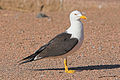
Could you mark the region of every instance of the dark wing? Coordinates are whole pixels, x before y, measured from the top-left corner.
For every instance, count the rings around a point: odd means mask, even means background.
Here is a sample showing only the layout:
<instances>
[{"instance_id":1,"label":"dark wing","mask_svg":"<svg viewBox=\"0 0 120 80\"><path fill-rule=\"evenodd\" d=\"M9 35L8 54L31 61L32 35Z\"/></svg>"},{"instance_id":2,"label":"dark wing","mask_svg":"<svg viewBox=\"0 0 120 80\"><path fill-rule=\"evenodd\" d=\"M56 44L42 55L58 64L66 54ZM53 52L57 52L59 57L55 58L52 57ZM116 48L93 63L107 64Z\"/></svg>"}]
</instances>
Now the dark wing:
<instances>
[{"instance_id":1,"label":"dark wing","mask_svg":"<svg viewBox=\"0 0 120 80\"><path fill-rule=\"evenodd\" d=\"M45 45L40 48L33 54L29 56L22 59L23 60L18 61L19 65L21 65L21 64L29 62L34 61L34 58L41 52L46 48L47 44ZM21 63L21 61L22 61L22 62ZM20 63L19 64L19 62L20 62Z\"/></svg>"},{"instance_id":2,"label":"dark wing","mask_svg":"<svg viewBox=\"0 0 120 80\"><path fill-rule=\"evenodd\" d=\"M39 59L47 57L58 56L63 55L68 52L75 47L75 46L78 42L78 39L76 38L71 38L71 34L66 33L62 33L58 35L50 41L49 40L48 44L45 45L40 48L33 54L21 60L22 61L24 61L19 64L21 64L33 61Z\"/></svg>"},{"instance_id":3,"label":"dark wing","mask_svg":"<svg viewBox=\"0 0 120 80\"><path fill-rule=\"evenodd\" d=\"M50 41L49 42L45 49L39 54L37 55L38 59L40 57L46 57L59 56L64 54L68 52L75 47L75 46L78 42L78 39L76 38L71 38L71 34L66 33L62 33L58 35Z\"/></svg>"}]
</instances>

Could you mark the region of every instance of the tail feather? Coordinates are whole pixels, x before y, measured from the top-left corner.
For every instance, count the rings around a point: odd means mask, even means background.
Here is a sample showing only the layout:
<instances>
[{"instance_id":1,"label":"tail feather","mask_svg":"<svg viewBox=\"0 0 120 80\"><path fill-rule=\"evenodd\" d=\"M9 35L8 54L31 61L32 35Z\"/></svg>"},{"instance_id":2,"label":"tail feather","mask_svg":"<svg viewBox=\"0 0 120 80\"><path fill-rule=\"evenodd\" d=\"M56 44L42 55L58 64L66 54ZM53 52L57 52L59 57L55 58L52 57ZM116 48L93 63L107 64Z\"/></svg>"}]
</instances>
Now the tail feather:
<instances>
[{"instance_id":1,"label":"tail feather","mask_svg":"<svg viewBox=\"0 0 120 80\"><path fill-rule=\"evenodd\" d=\"M20 65L25 63L34 61L34 58L30 58L32 59L29 59L18 64Z\"/></svg>"},{"instance_id":2,"label":"tail feather","mask_svg":"<svg viewBox=\"0 0 120 80\"><path fill-rule=\"evenodd\" d=\"M45 49L48 44L47 44L43 46L39 49L33 54L29 56L22 59L23 60L18 61L19 65L29 62L35 61L35 57L41 52ZM42 57L38 58L40 59L44 58ZM19 63L20 61L21 63ZM21 62L21 61L22 61L23 62Z\"/></svg>"},{"instance_id":3,"label":"tail feather","mask_svg":"<svg viewBox=\"0 0 120 80\"><path fill-rule=\"evenodd\" d=\"M23 60L18 61L19 65L29 62L36 61L34 60L36 56L41 52L37 51L35 53L29 56L22 59ZM19 64L19 62L20 62L20 63Z\"/></svg>"},{"instance_id":4,"label":"tail feather","mask_svg":"<svg viewBox=\"0 0 120 80\"><path fill-rule=\"evenodd\" d=\"M18 61L19 65L29 62L35 61L34 60L34 58L38 55L35 54L33 54L29 56L22 59L23 60ZM19 64L19 62L20 62L20 63Z\"/></svg>"}]
</instances>

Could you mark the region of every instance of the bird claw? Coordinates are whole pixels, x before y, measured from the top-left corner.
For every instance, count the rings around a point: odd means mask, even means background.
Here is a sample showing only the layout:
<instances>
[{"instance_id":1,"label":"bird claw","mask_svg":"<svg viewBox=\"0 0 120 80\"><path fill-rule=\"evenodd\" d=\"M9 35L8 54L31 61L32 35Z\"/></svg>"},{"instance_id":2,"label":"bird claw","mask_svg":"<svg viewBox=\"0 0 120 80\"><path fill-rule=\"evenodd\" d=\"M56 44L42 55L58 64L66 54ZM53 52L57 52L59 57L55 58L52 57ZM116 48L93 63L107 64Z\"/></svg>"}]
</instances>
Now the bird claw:
<instances>
[{"instance_id":1,"label":"bird claw","mask_svg":"<svg viewBox=\"0 0 120 80\"><path fill-rule=\"evenodd\" d=\"M66 70L68 71L64 71L67 73L75 73L75 70Z\"/></svg>"}]
</instances>

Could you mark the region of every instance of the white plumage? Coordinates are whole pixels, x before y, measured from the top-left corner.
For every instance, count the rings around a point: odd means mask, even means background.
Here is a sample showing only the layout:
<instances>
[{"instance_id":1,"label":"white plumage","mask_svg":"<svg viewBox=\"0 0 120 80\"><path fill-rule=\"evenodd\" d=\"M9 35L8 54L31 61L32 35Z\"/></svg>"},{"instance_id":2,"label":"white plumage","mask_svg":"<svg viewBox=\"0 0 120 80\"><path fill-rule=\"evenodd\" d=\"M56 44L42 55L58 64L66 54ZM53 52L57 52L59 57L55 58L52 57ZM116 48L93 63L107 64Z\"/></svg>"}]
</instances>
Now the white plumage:
<instances>
[{"instance_id":1,"label":"white plumage","mask_svg":"<svg viewBox=\"0 0 120 80\"><path fill-rule=\"evenodd\" d=\"M21 60L22 61L24 61L19 64L21 64L37 60L49 57L57 57L62 56L66 59L64 59L65 68L65 72L68 73L73 73L76 71L72 70L68 70L67 63L67 56L70 54L74 53L74 50L75 52L78 48L79 49L83 42L84 38L84 30L82 22L81 23L80 19L86 19L86 17L85 16L81 16L83 15L78 11L77 10L70 13L70 24L71 24L69 28L64 32L60 34L59 34L51 40L46 44L42 46L33 54Z\"/></svg>"}]
</instances>

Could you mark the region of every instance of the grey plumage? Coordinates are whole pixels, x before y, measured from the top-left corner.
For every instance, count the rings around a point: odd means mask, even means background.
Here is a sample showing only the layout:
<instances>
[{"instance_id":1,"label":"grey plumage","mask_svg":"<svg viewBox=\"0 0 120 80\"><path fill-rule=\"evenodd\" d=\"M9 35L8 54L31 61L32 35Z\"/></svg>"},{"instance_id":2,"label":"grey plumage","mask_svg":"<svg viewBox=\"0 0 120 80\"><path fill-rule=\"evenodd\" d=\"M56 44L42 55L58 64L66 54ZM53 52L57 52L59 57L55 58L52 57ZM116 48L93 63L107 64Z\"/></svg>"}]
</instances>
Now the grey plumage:
<instances>
[{"instance_id":1,"label":"grey plumage","mask_svg":"<svg viewBox=\"0 0 120 80\"><path fill-rule=\"evenodd\" d=\"M76 38L71 38L71 34L69 34L65 32L63 33L62 33L58 35L48 42L49 43L41 47L33 54L21 60L22 62L22 60L24 61L19 64L21 64L29 62L40 59L48 57L52 57L59 56L63 55L67 53L75 47L78 42L78 39Z\"/></svg>"}]
</instances>

